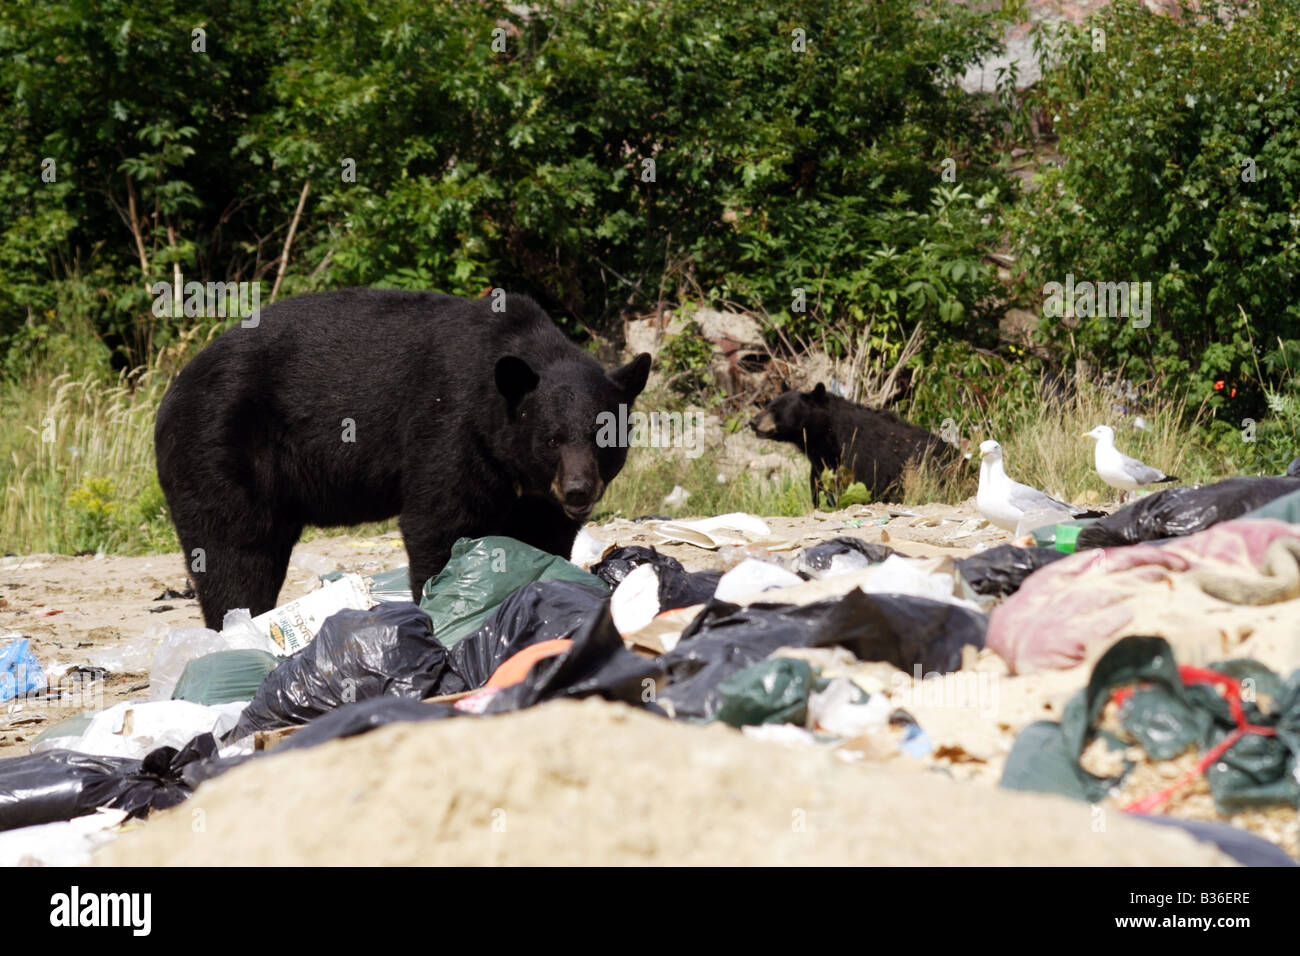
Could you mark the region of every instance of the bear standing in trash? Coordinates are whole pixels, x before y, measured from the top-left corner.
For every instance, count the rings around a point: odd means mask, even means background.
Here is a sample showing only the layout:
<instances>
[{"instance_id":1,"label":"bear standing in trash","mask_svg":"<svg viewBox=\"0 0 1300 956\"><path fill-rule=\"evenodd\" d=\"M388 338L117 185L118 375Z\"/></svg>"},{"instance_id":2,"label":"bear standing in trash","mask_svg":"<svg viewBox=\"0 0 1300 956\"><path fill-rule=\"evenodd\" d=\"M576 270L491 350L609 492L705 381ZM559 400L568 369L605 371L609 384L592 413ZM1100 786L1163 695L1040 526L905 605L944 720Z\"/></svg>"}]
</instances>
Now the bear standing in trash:
<instances>
[{"instance_id":1,"label":"bear standing in trash","mask_svg":"<svg viewBox=\"0 0 1300 956\"><path fill-rule=\"evenodd\" d=\"M852 472L853 480L864 483L877 501L900 489L905 466L928 455L950 465L960 460L957 449L924 429L901 420L891 412L869 408L829 393L821 382L810 392L787 390L773 400L749 424L759 437L795 444L811 461L810 489L814 508L818 507L822 472L827 469L837 471L842 467Z\"/></svg>"},{"instance_id":2,"label":"bear standing in trash","mask_svg":"<svg viewBox=\"0 0 1300 956\"><path fill-rule=\"evenodd\" d=\"M497 294L478 300L397 290L355 289L299 296L277 303L221 334L178 374L159 407L155 432L158 472L208 628L220 628L226 610L247 607L254 616L274 608L293 547L304 527L350 525L398 516L407 549L413 595L444 566L456 538L505 534L567 558L579 528L625 462L628 448L598 445L598 421L633 401L645 386L651 360L647 353L610 372L564 336L541 308L525 296Z\"/></svg>"}]
</instances>

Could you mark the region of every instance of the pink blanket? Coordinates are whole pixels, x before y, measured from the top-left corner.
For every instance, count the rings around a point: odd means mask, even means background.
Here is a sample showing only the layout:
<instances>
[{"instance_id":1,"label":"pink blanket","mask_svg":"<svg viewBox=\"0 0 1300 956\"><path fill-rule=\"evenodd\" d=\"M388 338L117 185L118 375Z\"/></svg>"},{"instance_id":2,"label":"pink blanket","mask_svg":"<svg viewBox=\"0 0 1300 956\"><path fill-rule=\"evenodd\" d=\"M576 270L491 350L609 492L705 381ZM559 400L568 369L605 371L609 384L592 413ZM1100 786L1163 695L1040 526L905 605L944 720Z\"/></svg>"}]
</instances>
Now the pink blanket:
<instances>
[{"instance_id":1,"label":"pink blanket","mask_svg":"<svg viewBox=\"0 0 1300 956\"><path fill-rule=\"evenodd\" d=\"M1006 660L1013 673L1073 667L1083 661L1089 645L1122 637L1141 609L1145 632L1171 638L1177 635L1160 633L1159 627L1147 628L1162 604L1173 610L1186 599L1187 588L1220 601L1252 605L1296 596L1286 578L1300 574L1293 555L1300 555L1300 526L1273 520L1238 520L1220 523L1205 531L1158 546L1146 544L1081 552L1041 568L1028 577L1017 592L991 613L986 644Z\"/></svg>"}]
</instances>

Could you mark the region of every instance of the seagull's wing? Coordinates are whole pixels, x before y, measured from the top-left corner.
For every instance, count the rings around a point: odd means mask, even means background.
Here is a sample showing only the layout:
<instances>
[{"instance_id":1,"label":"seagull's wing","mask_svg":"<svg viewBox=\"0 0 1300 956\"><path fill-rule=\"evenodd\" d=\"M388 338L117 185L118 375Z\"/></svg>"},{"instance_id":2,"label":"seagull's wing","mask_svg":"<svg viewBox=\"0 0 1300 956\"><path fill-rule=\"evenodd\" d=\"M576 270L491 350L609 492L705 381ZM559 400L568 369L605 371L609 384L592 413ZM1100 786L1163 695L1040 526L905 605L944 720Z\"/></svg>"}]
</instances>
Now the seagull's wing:
<instances>
[{"instance_id":1,"label":"seagull's wing","mask_svg":"<svg viewBox=\"0 0 1300 956\"><path fill-rule=\"evenodd\" d=\"M1147 465L1136 459L1120 453L1119 457L1123 471L1140 485L1156 482L1166 477L1164 473L1157 469Z\"/></svg>"},{"instance_id":2,"label":"seagull's wing","mask_svg":"<svg viewBox=\"0 0 1300 956\"><path fill-rule=\"evenodd\" d=\"M1024 513L1028 514L1047 511L1072 513L1077 509L1039 490L1023 484L1012 482L1009 491L1009 497L1012 505Z\"/></svg>"}]
</instances>

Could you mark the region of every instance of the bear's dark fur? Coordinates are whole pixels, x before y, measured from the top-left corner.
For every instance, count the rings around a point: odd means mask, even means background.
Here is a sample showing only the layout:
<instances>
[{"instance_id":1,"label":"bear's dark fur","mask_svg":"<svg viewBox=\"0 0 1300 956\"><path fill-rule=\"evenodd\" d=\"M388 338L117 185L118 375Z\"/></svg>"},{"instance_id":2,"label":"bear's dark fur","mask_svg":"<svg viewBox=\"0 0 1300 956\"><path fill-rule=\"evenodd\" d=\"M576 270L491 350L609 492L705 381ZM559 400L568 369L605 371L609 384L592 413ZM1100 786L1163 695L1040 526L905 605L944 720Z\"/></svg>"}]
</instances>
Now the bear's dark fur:
<instances>
[{"instance_id":1,"label":"bear's dark fur","mask_svg":"<svg viewBox=\"0 0 1300 956\"><path fill-rule=\"evenodd\" d=\"M610 372L564 336L539 306L525 296L505 296L503 313L492 311L492 298L469 300L432 293L355 289L294 297L264 309L256 327L235 326L217 338L181 371L160 404L155 432L158 472L208 627L219 628L227 609L247 607L254 616L274 607L293 547L305 525L340 526L398 516L408 552L413 593L443 566L457 537L505 534L567 558L578 529L626 460L627 448L597 446L598 414L632 402L644 387L651 360L647 353Z\"/></svg>"},{"instance_id":2,"label":"bear's dark fur","mask_svg":"<svg viewBox=\"0 0 1300 956\"><path fill-rule=\"evenodd\" d=\"M811 461L810 489L814 508L818 506L822 471L845 468L879 500L899 489L906 465L928 454L948 464L959 458L955 449L938 437L883 410L872 409L831 394L819 383L811 392L787 391L772 400L750 425L759 437L796 444Z\"/></svg>"}]
</instances>

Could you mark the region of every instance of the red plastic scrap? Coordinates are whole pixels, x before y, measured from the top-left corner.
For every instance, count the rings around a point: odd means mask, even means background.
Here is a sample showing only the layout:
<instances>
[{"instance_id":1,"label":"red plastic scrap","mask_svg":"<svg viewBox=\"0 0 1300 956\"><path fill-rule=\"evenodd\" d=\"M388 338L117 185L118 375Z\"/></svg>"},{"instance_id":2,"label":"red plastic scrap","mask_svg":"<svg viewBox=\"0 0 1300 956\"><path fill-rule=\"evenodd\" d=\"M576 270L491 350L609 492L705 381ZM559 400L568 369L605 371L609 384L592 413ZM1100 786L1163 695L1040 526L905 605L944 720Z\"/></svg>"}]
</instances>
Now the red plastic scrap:
<instances>
[{"instance_id":1,"label":"red plastic scrap","mask_svg":"<svg viewBox=\"0 0 1300 956\"><path fill-rule=\"evenodd\" d=\"M1275 728L1256 725L1247 722L1242 704L1240 683L1234 678L1213 670L1183 665L1178 668L1183 685L1210 684L1219 688L1237 725L1236 729L1205 754L1190 771L1168 788L1134 801L1122 809L1127 813L1150 813L1166 802L1179 790L1203 773L1228 750L1248 733L1270 736L1275 736ZM1112 701L1121 705L1133 695L1134 687L1123 687L1113 692Z\"/></svg>"}]
</instances>

